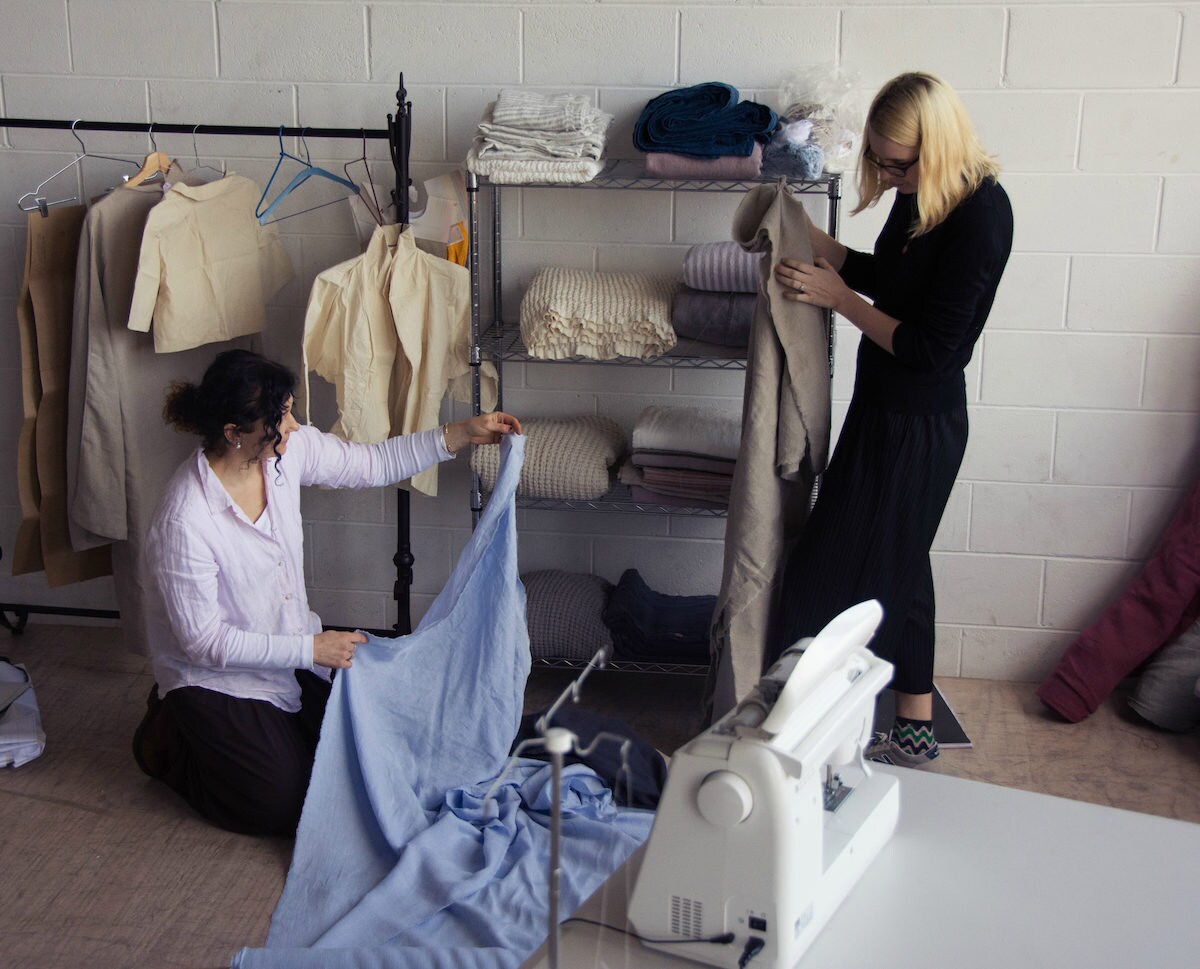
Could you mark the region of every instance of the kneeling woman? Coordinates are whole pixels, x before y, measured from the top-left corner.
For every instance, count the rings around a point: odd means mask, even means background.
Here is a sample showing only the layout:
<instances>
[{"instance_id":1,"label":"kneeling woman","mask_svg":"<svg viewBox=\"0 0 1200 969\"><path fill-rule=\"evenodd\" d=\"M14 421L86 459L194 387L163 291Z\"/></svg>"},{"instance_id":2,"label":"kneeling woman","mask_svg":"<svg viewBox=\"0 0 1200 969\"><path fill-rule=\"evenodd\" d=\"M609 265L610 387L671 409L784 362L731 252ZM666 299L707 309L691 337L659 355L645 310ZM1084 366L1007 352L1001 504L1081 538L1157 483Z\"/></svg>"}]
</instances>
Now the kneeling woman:
<instances>
[{"instance_id":1,"label":"kneeling woman","mask_svg":"<svg viewBox=\"0 0 1200 969\"><path fill-rule=\"evenodd\" d=\"M365 488L394 484L452 456L469 443L487 444L522 429L517 418L497 412L371 445L353 444L298 423L292 415L295 376L283 366L245 350L220 353L198 384L175 384L167 398L163 416L179 430L198 434L202 444L171 478L146 540L152 603L148 622L156 683L134 740L134 755L144 772L167 783L204 817L223 828L244 833L291 834L296 829L311 770L333 670L350 667L362 633L327 631L308 606L304 574L300 487Z\"/></svg>"}]
</instances>

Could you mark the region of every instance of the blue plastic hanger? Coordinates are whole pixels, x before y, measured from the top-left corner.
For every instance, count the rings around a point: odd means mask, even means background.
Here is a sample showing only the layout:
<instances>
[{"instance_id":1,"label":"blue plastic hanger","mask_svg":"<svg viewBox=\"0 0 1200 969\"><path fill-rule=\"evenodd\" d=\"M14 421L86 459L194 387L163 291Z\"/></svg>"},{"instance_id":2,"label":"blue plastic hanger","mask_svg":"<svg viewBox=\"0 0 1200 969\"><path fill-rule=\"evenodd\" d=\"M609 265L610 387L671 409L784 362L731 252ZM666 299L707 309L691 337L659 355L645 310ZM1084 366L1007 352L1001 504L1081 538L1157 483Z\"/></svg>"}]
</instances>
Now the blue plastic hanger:
<instances>
[{"instance_id":1,"label":"blue plastic hanger","mask_svg":"<svg viewBox=\"0 0 1200 969\"><path fill-rule=\"evenodd\" d=\"M336 199L276 218L271 217L282 201L311 177L318 176L332 181L347 188L351 192L358 193L358 186L351 181L319 167L312 165L306 141L301 134L306 158L300 158L287 152L283 146L283 125L279 130L280 153L276 165L256 207L255 214L261 226L276 222L342 201L342 199ZM263 204L285 158L293 160L305 166L264 210Z\"/></svg>"}]
</instances>

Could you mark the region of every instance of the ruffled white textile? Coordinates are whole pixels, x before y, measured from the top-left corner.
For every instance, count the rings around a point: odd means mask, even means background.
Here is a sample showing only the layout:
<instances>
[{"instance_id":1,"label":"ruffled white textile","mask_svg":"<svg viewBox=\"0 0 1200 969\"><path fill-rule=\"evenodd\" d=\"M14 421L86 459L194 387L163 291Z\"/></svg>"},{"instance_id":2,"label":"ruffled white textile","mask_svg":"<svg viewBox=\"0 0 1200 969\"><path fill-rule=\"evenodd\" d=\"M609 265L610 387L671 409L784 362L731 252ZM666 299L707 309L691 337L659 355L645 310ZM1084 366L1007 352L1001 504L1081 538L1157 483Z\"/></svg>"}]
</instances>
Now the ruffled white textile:
<instances>
[{"instance_id":1,"label":"ruffled white textile","mask_svg":"<svg viewBox=\"0 0 1200 969\"><path fill-rule=\"evenodd\" d=\"M673 277L646 273L599 273L564 267L545 267L537 271L523 297L520 310L520 331L529 355L545 359L564 359L575 357L610 359L621 356L649 359L673 349L676 339L671 322L671 301L678 284Z\"/></svg>"}]
</instances>

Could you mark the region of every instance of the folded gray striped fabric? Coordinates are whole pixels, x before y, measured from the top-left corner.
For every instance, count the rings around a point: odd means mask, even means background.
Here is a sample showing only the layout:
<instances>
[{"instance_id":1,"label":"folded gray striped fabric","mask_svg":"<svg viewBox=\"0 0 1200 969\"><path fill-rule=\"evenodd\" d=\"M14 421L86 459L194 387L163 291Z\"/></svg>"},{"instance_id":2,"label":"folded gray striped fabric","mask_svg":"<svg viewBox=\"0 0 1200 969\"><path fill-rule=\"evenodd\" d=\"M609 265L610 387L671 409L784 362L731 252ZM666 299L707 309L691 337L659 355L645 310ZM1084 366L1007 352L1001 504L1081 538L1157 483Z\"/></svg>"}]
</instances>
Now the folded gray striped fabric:
<instances>
[{"instance_id":1,"label":"folded gray striped fabric","mask_svg":"<svg viewBox=\"0 0 1200 969\"><path fill-rule=\"evenodd\" d=\"M683 266L683 280L686 285L696 290L756 293L759 289L762 254L749 252L735 241L698 244L691 247L685 256Z\"/></svg>"},{"instance_id":2,"label":"folded gray striped fabric","mask_svg":"<svg viewBox=\"0 0 1200 969\"><path fill-rule=\"evenodd\" d=\"M605 130L613 119L610 114L592 106L587 96L564 94L549 96L518 89L501 89L494 105L492 120L497 124L510 127L551 132L600 129Z\"/></svg>"}]
</instances>

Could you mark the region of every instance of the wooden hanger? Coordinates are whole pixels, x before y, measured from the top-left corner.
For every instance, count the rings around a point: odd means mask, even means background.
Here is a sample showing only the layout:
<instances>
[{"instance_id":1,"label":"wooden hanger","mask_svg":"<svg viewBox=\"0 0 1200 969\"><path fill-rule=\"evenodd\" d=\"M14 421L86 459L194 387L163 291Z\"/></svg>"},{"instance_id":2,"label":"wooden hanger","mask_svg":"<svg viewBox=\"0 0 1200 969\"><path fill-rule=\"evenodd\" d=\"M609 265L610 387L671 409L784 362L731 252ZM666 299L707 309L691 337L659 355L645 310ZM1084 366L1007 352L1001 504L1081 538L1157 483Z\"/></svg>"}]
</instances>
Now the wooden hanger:
<instances>
[{"instance_id":1,"label":"wooden hanger","mask_svg":"<svg viewBox=\"0 0 1200 969\"><path fill-rule=\"evenodd\" d=\"M129 187L139 185L151 178L158 176L165 176L171 167L171 160L170 156L160 151L151 151L146 157L141 169L129 178L125 184Z\"/></svg>"},{"instance_id":2,"label":"wooden hanger","mask_svg":"<svg viewBox=\"0 0 1200 969\"><path fill-rule=\"evenodd\" d=\"M155 177L164 177L169 172L172 162L170 156L157 149L157 143L153 137L153 122L149 125L148 133L153 150L147 154L140 170L125 181L126 187L132 187L143 183Z\"/></svg>"}]
</instances>

